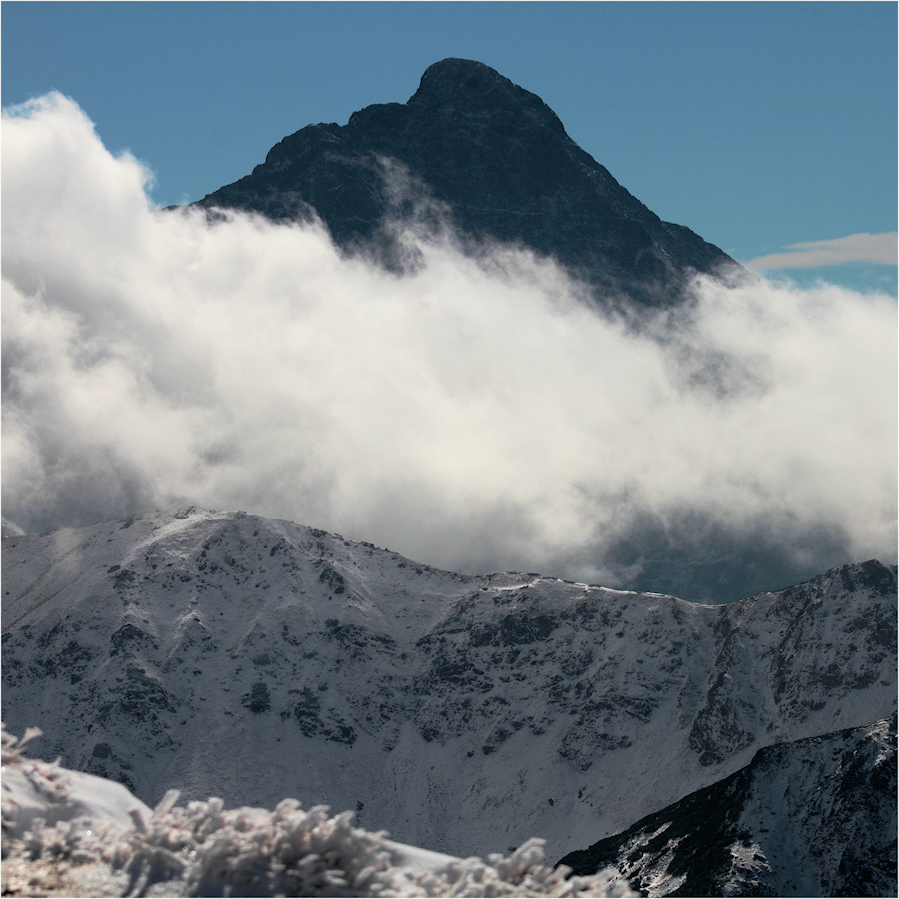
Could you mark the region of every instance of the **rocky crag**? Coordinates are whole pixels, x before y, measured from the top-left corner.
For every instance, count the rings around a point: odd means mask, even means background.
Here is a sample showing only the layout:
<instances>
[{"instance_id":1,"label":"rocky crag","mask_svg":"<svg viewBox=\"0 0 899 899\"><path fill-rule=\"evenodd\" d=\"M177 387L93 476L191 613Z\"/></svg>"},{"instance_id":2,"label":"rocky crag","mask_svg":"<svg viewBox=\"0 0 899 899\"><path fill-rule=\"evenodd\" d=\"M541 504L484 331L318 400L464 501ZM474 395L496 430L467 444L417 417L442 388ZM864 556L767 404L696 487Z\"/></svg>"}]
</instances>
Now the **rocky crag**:
<instances>
[{"instance_id":1,"label":"rocky crag","mask_svg":"<svg viewBox=\"0 0 899 899\"><path fill-rule=\"evenodd\" d=\"M870 725L759 749L751 763L734 774L638 822L624 832L564 857L561 861L583 875L613 867L646 895L659 896L891 896L897 893L897 798L896 716Z\"/></svg>"},{"instance_id":2,"label":"rocky crag","mask_svg":"<svg viewBox=\"0 0 899 899\"><path fill-rule=\"evenodd\" d=\"M665 222L636 199L568 136L560 120L542 100L480 62L448 58L429 67L409 102L372 105L354 113L346 125L316 123L282 139L249 175L206 196L197 205L209 209L233 209L256 212L274 220L322 220L337 245L349 252L364 251L397 272L415 264L415 257L399 237L405 227L420 234L435 234L449 225L473 254L494 242L523 247L558 261L589 286L587 299L602 308L623 299L651 307L679 302L691 274L746 273L726 254L685 227Z\"/></svg>"}]
</instances>

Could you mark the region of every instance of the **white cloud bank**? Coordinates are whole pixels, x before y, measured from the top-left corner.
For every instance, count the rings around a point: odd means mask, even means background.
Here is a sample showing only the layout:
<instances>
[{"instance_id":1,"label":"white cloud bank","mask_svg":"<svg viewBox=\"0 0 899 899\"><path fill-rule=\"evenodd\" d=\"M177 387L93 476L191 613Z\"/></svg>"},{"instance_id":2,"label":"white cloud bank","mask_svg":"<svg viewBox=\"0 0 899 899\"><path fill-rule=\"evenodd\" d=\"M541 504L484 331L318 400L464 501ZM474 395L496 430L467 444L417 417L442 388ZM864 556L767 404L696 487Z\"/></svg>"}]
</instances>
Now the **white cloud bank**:
<instances>
[{"instance_id":1,"label":"white cloud bank","mask_svg":"<svg viewBox=\"0 0 899 899\"><path fill-rule=\"evenodd\" d=\"M860 262L896 266L899 261L896 232L876 234L860 233L837 239L798 243L783 248L789 252L769 254L749 261L745 264L750 268L760 270L798 268L809 268Z\"/></svg>"},{"instance_id":2,"label":"white cloud bank","mask_svg":"<svg viewBox=\"0 0 899 899\"><path fill-rule=\"evenodd\" d=\"M564 273L525 254L496 250L489 272L447 244L420 243L424 264L416 274L397 279L359 260L342 260L320 228L270 224L241 215L210 227L202 215L153 211L144 190L149 175L133 158L110 156L78 106L54 94L4 115L2 138L3 216L3 512L28 531L122 516L140 509L191 504L283 517L391 547L426 562L466 571L517 568L612 584L639 570L639 536L692 552L723 531L769 541L808 565L872 557L896 558L897 303L887 297L827 288L805 291L762 284L731 290L705 279L697 285L697 307L661 339L635 335L579 304Z\"/></svg>"}]
</instances>

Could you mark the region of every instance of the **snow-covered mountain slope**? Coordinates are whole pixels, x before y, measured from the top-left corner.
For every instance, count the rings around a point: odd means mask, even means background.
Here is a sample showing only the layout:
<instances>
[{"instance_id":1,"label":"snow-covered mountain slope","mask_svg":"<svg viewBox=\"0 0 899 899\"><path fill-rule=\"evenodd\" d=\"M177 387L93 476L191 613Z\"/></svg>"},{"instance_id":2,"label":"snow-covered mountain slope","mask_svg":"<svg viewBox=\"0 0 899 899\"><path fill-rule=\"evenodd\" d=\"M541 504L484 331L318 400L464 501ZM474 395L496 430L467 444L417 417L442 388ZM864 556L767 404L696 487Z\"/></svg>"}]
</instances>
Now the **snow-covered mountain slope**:
<instances>
[{"instance_id":1,"label":"snow-covered mountain slope","mask_svg":"<svg viewBox=\"0 0 899 899\"><path fill-rule=\"evenodd\" d=\"M570 869L545 867L542 840L530 840L507 859L495 854L487 860L456 858L389 841L381 834L352 827L352 811L330 817L326 806L303 811L298 802L286 798L274 811L249 808L226 810L219 799L179 806L177 793L172 790L152 812L119 784L26 757L22 752L29 735L20 742L3 731L2 854L3 896L382 896L635 896L613 871L590 877L570 876Z\"/></svg>"},{"instance_id":2,"label":"snow-covered mountain slope","mask_svg":"<svg viewBox=\"0 0 899 899\"><path fill-rule=\"evenodd\" d=\"M641 821L623 833L567 856L561 861L583 875L614 865L638 889L652 896L686 895L693 896L896 896L897 794L896 716L869 726L805 739L760 750L749 765L734 774Z\"/></svg>"},{"instance_id":3,"label":"snow-covered mountain slope","mask_svg":"<svg viewBox=\"0 0 899 899\"><path fill-rule=\"evenodd\" d=\"M429 568L387 551L291 523L244 515L188 510L3 541L3 711L7 726L19 732L34 724L46 733L39 750L75 769L118 779L151 806L171 787L193 800L216 794L230 804L272 806L285 796L357 810L360 826L385 827L400 840L458 856L509 850L535 834L546 838L550 858L583 847L741 769L760 748L882 720L896 709L896 570L874 561L835 569L803 585L714 608L665 596L623 592L518 573L472 577Z\"/></svg>"}]
</instances>

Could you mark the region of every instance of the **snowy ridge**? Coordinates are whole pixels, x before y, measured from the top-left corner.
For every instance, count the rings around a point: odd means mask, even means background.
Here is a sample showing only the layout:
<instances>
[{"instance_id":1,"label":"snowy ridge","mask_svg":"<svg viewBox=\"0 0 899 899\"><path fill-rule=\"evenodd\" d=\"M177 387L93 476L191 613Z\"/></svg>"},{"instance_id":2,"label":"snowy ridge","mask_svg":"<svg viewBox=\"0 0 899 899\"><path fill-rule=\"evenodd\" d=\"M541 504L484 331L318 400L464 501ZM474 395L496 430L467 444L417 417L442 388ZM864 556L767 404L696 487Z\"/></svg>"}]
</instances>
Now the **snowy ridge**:
<instances>
[{"instance_id":1,"label":"snowy ridge","mask_svg":"<svg viewBox=\"0 0 899 899\"><path fill-rule=\"evenodd\" d=\"M221 795L228 804L273 807L286 795L356 811L361 827L385 827L399 840L458 856L512 851L535 833L545 838L551 859L612 834L747 765L760 748L878 722L896 710L896 571L876 561L835 569L802 585L724 606L703 606L656 594L628 593L521 573L476 577L428 568L385 550L287 522L193 509L3 541L4 719L18 733L34 723L47 734L38 751L72 768L116 779L152 807L173 787L189 800Z\"/></svg>"},{"instance_id":2,"label":"snowy ridge","mask_svg":"<svg viewBox=\"0 0 899 899\"><path fill-rule=\"evenodd\" d=\"M3 895L92 896L405 896L634 896L613 871L590 877L569 877L570 869L544 867L542 840L529 840L510 857L491 855L488 861L454 858L391 842L381 833L371 833L352 827L352 811L331 818L325 805L304 812L296 800L284 799L273 812L251 808L226 810L220 798L177 807L178 791L170 791L152 812L117 784L24 757L21 750L39 731L32 730L20 741L3 731Z\"/></svg>"}]
</instances>

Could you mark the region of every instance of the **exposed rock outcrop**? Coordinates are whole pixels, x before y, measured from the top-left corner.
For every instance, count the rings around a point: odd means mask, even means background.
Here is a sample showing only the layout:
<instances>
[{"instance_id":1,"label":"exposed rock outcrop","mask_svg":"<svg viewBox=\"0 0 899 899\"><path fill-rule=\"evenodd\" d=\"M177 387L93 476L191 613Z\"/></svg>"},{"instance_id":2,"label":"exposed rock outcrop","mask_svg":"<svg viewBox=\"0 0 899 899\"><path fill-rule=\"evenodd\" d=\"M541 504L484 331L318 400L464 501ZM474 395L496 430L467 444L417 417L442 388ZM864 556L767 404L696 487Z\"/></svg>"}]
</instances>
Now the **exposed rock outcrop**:
<instances>
[{"instance_id":1,"label":"exposed rock outcrop","mask_svg":"<svg viewBox=\"0 0 899 899\"><path fill-rule=\"evenodd\" d=\"M279 142L251 174L206 196L198 206L258 212L273 220L307 220L318 216L339 246L349 251L365 250L396 271L416 263L397 235L402 227L412 225L420 234L451 224L472 252L479 252L485 240L521 246L554 258L591 286L593 303L605 308L624 296L644 307L675 303L692 272L717 273L742 271L730 257L683 226L664 222L623 188L607 170L571 140L557 116L542 100L480 62L447 58L426 69L419 88L407 103L376 104L354 113L347 124L309 125Z\"/></svg>"}]
</instances>

